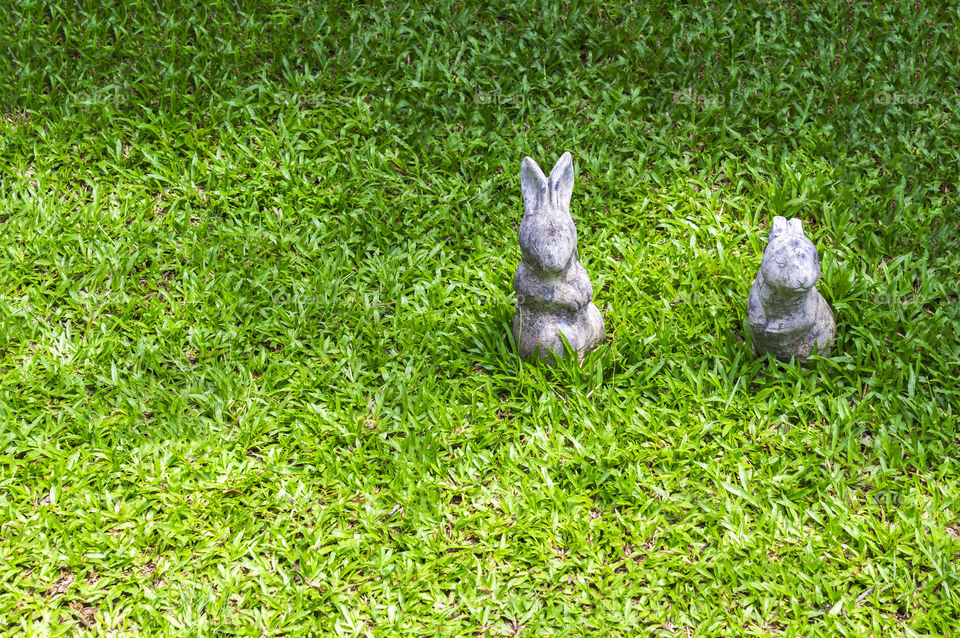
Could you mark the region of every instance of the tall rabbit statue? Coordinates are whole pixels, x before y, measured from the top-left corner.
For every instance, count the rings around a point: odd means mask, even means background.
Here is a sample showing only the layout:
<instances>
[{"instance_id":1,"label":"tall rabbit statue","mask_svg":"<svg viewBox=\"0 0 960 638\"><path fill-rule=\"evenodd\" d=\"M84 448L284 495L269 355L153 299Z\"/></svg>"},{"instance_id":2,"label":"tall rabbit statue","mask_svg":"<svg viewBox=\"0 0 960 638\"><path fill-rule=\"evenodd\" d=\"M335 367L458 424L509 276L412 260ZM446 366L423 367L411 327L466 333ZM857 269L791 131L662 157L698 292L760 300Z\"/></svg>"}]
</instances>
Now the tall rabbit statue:
<instances>
[{"instance_id":1,"label":"tall rabbit statue","mask_svg":"<svg viewBox=\"0 0 960 638\"><path fill-rule=\"evenodd\" d=\"M524 205L524 215L519 228L519 240L522 257L513 280L517 303L512 329L513 337L524 360L536 356L548 363L566 354L561 332L580 360L603 339L604 321L598 308L591 301L594 292L587 272L578 260L577 233L569 209L574 183L574 171L571 154L567 152L561 156L547 179L533 158L525 157L521 164L521 187Z\"/></svg>"},{"instance_id":2,"label":"tall rabbit statue","mask_svg":"<svg viewBox=\"0 0 960 638\"><path fill-rule=\"evenodd\" d=\"M747 308L754 355L770 354L784 361L795 359L802 364L806 363L815 347L821 355L828 356L836 330L835 318L829 305L815 287L820 274L820 263L815 246L803 233L800 220L775 216L773 220L768 243L748 298Z\"/></svg>"}]
</instances>

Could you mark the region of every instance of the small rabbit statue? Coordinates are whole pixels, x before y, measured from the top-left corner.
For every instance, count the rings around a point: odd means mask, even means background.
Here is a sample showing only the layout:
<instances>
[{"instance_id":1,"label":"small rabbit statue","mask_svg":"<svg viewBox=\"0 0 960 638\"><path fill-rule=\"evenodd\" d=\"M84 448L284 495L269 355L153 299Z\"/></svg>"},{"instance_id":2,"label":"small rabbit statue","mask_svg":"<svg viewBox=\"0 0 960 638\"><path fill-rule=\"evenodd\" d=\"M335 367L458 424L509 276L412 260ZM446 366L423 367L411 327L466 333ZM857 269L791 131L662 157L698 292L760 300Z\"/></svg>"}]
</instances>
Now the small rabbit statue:
<instances>
[{"instance_id":1,"label":"small rabbit statue","mask_svg":"<svg viewBox=\"0 0 960 638\"><path fill-rule=\"evenodd\" d=\"M567 151L561 157L547 178L533 159L525 157L521 164L521 186L524 205L524 215L519 228L519 240L522 256L513 281L518 302L511 332L524 360L536 355L547 363L564 356L565 350L560 333L565 337L580 360L603 339L604 323L601 313L591 301L593 290L587 272L578 261L577 234L569 209L574 182L574 171L571 154Z\"/></svg>"},{"instance_id":2,"label":"small rabbit statue","mask_svg":"<svg viewBox=\"0 0 960 638\"><path fill-rule=\"evenodd\" d=\"M758 356L769 353L785 362L795 358L804 365L816 346L820 355L829 356L831 342L836 332L835 318L829 305L815 287L820 274L820 264L815 246L803 233L800 220L774 216L768 244L762 258L761 265L749 294L747 308L754 355Z\"/></svg>"}]
</instances>

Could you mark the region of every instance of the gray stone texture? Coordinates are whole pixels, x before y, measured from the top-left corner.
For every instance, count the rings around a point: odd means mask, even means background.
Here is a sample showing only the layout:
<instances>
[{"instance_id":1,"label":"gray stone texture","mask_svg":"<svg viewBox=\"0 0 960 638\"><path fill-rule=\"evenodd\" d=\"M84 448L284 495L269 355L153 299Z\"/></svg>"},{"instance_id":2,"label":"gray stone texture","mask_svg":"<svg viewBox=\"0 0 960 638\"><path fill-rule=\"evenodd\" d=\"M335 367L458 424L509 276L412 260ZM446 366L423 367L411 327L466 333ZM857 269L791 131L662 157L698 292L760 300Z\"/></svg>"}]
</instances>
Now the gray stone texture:
<instances>
[{"instance_id":1,"label":"gray stone texture","mask_svg":"<svg viewBox=\"0 0 960 638\"><path fill-rule=\"evenodd\" d=\"M781 360L787 361L794 359L804 365L816 347L821 356L829 356L831 344L836 332L836 324L832 310L815 286L820 274L820 264L815 246L803 233L800 220L776 216L773 220L768 244L748 298L748 317L755 356L770 354Z\"/></svg>"},{"instance_id":2,"label":"gray stone texture","mask_svg":"<svg viewBox=\"0 0 960 638\"><path fill-rule=\"evenodd\" d=\"M511 331L524 360L536 355L548 362L565 355L561 332L580 360L603 339L604 321L597 307L591 302L593 291L587 272L578 261L577 234L569 209L574 182L574 172L571 154L567 151L559 160L547 179L534 160L526 156L521 165L521 186L524 204L524 215L519 230L521 261L513 280L518 303Z\"/></svg>"}]
</instances>

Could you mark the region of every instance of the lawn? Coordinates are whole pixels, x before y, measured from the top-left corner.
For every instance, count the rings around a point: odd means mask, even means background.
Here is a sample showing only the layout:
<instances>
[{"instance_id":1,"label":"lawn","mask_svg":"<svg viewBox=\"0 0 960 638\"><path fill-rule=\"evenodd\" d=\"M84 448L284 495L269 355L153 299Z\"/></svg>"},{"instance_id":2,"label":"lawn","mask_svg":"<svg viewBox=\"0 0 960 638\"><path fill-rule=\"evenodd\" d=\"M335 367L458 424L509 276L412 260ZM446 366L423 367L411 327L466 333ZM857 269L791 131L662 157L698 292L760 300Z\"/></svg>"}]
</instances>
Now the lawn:
<instances>
[{"instance_id":1,"label":"lawn","mask_svg":"<svg viewBox=\"0 0 960 638\"><path fill-rule=\"evenodd\" d=\"M125 636L718 636L956 636L960 621L960 8L937 2L593 3L351 3L112 1L5 3L0 13L0 636ZM519 163L528 154L548 170L565 150L573 153L577 174L571 209L608 338L583 361L550 368L520 361L509 340L521 205ZM799 216L822 257L820 289L837 314L834 353L806 368L750 357L745 301L774 215Z\"/></svg>"}]
</instances>

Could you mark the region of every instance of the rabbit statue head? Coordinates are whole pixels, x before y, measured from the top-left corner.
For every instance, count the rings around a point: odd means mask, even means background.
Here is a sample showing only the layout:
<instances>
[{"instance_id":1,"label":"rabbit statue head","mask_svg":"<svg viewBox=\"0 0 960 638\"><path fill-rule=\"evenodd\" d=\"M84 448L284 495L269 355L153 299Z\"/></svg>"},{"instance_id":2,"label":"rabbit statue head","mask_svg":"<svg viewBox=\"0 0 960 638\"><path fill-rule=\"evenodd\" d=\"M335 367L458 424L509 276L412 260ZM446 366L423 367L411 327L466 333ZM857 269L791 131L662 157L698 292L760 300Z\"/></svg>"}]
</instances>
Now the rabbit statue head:
<instances>
[{"instance_id":1,"label":"rabbit statue head","mask_svg":"<svg viewBox=\"0 0 960 638\"><path fill-rule=\"evenodd\" d=\"M820 275L820 267L817 251L812 241L804 235L801 224L801 220L796 218L788 220L780 215L773 218L769 242L762 259L761 270L765 283L779 295L786 297L800 296L808 292L816 283Z\"/></svg>"},{"instance_id":2,"label":"rabbit statue head","mask_svg":"<svg viewBox=\"0 0 960 638\"><path fill-rule=\"evenodd\" d=\"M521 165L521 188L524 205L524 214L519 230L519 239L523 260L527 266L545 275L560 276L577 256L577 232L569 210L574 182L574 172L571 154L567 152L561 156L547 179L533 158L525 157Z\"/></svg>"}]
</instances>

